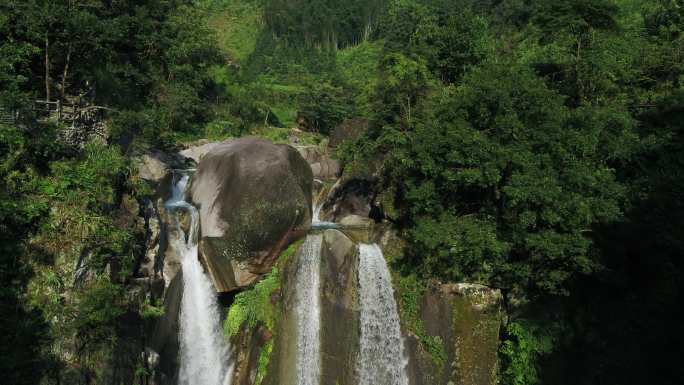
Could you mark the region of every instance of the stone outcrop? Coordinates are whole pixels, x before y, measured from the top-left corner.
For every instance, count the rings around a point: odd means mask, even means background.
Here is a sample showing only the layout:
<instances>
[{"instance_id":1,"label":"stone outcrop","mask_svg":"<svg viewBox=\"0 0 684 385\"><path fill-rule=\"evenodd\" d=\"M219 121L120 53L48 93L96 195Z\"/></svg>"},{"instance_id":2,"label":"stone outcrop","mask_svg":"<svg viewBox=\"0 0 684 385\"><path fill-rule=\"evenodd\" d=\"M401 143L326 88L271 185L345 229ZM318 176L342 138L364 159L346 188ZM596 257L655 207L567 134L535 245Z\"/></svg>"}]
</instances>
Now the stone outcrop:
<instances>
[{"instance_id":1,"label":"stone outcrop","mask_svg":"<svg viewBox=\"0 0 684 385\"><path fill-rule=\"evenodd\" d=\"M359 178L340 178L333 186L328 193L324 201L320 215L322 220L334 222L339 222L345 217L349 215L355 215L363 217L372 217L373 211L374 186L371 180Z\"/></svg>"},{"instance_id":2,"label":"stone outcrop","mask_svg":"<svg viewBox=\"0 0 684 385\"><path fill-rule=\"evenodd\" d=\"M311 221L311 201L313 176L309 165L294 148L287 145L278 145L262 139L246 138L218 144L203 156L193 177L190 192L192 202L199 209L201 227L200 256L218 291L226 292L250 285L262 274L268 272L282 249L295 239L303 236Z\"/></svg>"},{"instance_id":3,"label":"stone outcrop","mask_svg":"<svg viewBox=\"0 0 684 385\"><path fill-rule=\"evenodd\" d=\"M352 214L344 217L339 222L342 227L344 234L351 238L353 240L358 243L370 243L370 234L374 221L367 217Z\"/></svg>"},{"instance_id":4,"label":"stone outcrop","mask_svg":"<svg viewBox=\"0 0 684 385\"><path fill-rule=\"evenodd\" d=\"M502 309L502 296L498 290L475 284L432 282L418 299L417 318L424 333L443 347L443 361L438 361L416 335L405 324L402 329L405 340L405 352L409 359L408 373L410 385L493 385L497 383L499 331L504 315ZM322 232L320 275L321 288L320 372L322 384L358 384L356 369L359 352L360 331L359 322L360 313L358 287L359 261L358 242L376 242L385 249L385 257L390 260L401 255L405 244L387 222L371 226L366 239L357 240L340 230L330 229ZM297 331L297 316L294 303L297 274L297 259L301 257L298 251L282 270L281 290L273 297L278 304L281 314L274 331L273 349L263 385L284 385L296 383ZM238 362L238 366L243 368L235 378L240 384L249 383L245 378L253 378L256 352L263 343L263 339L254 337L258 330L244 330L240 341L251 341L237 350L245 362Z\"/></svg>"},{"instance_id":5,"label":"stone outcrop","mask_svg":"<svg viewBox=\"0 0 684 385\"><path fill-rule=\"evenodd\" d=\"M275 335L273 348L268 365L267 374L261 385L295 385L297 381L297 315L295 310L296 304L296 287L298 259L302 257L302 248L300 247L295 254L283 267L281 274L281 290L279 294L278 303L281 316L275 327Z\"/></svg>"},{"instance_id":6,"label":"stone outcrop","mask_svg":"<svg viewBox=\"0 0 684 385\"><path fill-rule=\"evenodd\" d=\"M427 334L431 336L438 336L444 345L446 356L446 360L443 367L436 367L430 356L418 342L415 336L408 335L407 344L410 358L409 362L410 384L415 385L447 384L452 385L492 385L497 384L499 333L503 318L502 305L502 296L499 290L480 285L461 283L454 283L435 285L429 288L421 300L419 313Z\"/></svg>"},{"instance_id":7,"label":"stone outcrop","mask_svg":"<svg viewBox=\"0 0 684 385\"><path fill-rule=\"evenodd\" d=\"M359 341L359 312L357 286L358 264L358 247L353 241L337 230L325 230L322 234L320 275L321 311L320 349L321 353L321 384L357 384L355 376L356 361ZM279 302L282 316L276 326L274 345L264 385L288 385L297 383L296 373L297 341L297 315L295 311L295 290L297 275L297 260L302 257L299 250L283 269L280 298Z\"/></svg>"},{"instance_id":8,"label":"stone outcrop","mask_svg":"<svg viewBox=\"0 0 684 385\"><path fill-rule=\"evenodd\" d=\"M306 161L310 164L314 178L325 181L335 180L339 175L341 171L340 165L337 160L331 158L327 151L319 146L307 145L308 146L300 145L295 146L295 147Z\"/></svg>"},{"instance_id":9,"label":"stone outcrop","mask_svg":"<svg viewBox=\"0 0 684 385\"><path fill-rule=\"evenodd\" d=\"M207 140L200 140L189 145L183 150L179 152L180 155L187 158L191 159L198 164L204 156L213 149L221 143L217 142L211 142Z\"/></svg>"},{"instance_id":10,"label":"stone outcrop","mask_svg":"<svg viewBox=\"0 0 684 385\"><path fill-rule=\"evenodd\" d=\"M357 245L340 231L334 230L326 230L323 234L321 269L321 325L325 325L321 328L321 384L353 384L358 383L355 371L360 339L359 312L357 283L359 254Z\"/></svg>"},{"instance_id":11,"label":"stone outcrop","mask_svg":"<svg viewBox=\"0 0 684 385\"><path fill-rule=\"evenodd\" d=\"M230 291L250 285L272 266L282 249L292 240L304 235L311 218L311 194L313 174L309 168L317 158L303 150L249 138L223 143L205 143L191 154L200 161L190 189L191 198L200 211L201 230L200 257L219 291ZM358 243L379 243L388 262L402 257L406 243L388 222L373 218L374 194L372 181L360 178L349 178L337 182L333 187L330 181L323 183L319 201L324 202L321 219L339 222L341 229L322 231L320 274L321 312L321 348L321 384L353 384L358 382L355 371L359 352ZM493 385L497 381L499 330L503 317L501 292L481 285L432 283L418 300L418 316L425 334L444 345L444 365L439 365L417 336L404 325L405 351L409 358L409 385ZM141 205L148 233L146 258L140 265L138 274L143 277L152 297L162 299L165 311L150 331L146 356L156 361L148 367L154 371L155 383L173 385L177 382L178 314L182 292L179 255L165 241L169 228L163 203L169 197L163 186L170 183L173 168L192 168L192 163L176 162L165 156L148 154L141 162L141 174L155 189L155 198ZM272 301L280 310L273 334L261 325L251 329L245 325L232 340L236 358L234 384L254 384L262 348L271 340L273 348L262 385L296 384L297 339L294 300L298 252L288 262L281 266L281 288L272 294Z\"/></svg>"}]
</instances>

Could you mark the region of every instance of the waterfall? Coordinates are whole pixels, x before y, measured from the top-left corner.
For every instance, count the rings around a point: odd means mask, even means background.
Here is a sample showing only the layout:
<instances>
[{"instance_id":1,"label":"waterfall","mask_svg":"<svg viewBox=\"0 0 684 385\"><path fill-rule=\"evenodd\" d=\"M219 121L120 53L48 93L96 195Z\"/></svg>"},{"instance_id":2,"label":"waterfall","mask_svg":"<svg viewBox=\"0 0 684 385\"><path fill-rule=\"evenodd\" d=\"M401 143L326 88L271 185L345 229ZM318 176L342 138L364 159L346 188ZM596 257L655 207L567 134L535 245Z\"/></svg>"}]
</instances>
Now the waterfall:
<instances>
[{"instance_id":1,"label":"waterfall","mask_svg":"<svg viewBox=\"0 0 684 385\"><path fill-rule=\"evenodd\" d=\"M378 245L360 244L359 278L360 316L361 331L360 350L357 366L360 385L408 385L408 380L406 367L408 362L404 352L404 342L401 335L399 319L390 274L381 250Z\"/></svg>"},{"instance_id":2,"label":"waterfall","mask_svg":"<svg viewBox=\"0 0 684 385\"><path fill-rule=\"evenodd\" d=\"M309 234L303 244L299 255L296 274L295 299L295 312L297 319L297 385L318 385L320 376L320 266L322 234ZM312 223L318 223L318 211L315 207Z\"/></svg>"},{"instance_id":3,"label":"waterfall","mask_svg":"<svg viewBox=\"0 0 684 385\"><path fill-rule=\"evenodd\" d=\"M198 259L198 241L199 215L197 209L185 200L185 192L189 178L188 174L182 174L179 179L174 172L172 196L165 205L171 214L173 227L169 235L169 243L180 255L182 268L183 290L180 313L180 360L179 385L230 385L232 374L232 364L230 364L230 346L223 335L220 325L220 317L216 291ZM182 215L189 215L189 227L187 235L181 225Z\"/></svg>"}]
</instances>

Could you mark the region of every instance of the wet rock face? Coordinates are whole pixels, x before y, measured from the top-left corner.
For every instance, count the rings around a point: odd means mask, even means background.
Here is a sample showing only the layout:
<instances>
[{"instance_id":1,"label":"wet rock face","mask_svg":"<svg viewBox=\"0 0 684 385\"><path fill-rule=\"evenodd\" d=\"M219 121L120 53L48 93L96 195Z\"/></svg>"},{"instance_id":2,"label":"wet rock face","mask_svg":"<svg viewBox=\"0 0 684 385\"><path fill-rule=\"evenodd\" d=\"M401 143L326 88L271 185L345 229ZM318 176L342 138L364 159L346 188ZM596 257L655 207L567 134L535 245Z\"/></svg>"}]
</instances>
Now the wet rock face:
<instances>
[{"instance_id":1,"label":"wet rock face","mask_svg":"<svg viewBox=\"0 0 684 385\"><path fill-rule=\"evenodd\" d=\"M233 374L232 385L251 385L255 383L259 364L259 355L261 350L272 337L267 328L260 324L254 328L250 328L244 325L241 330L231 341L235 354L235 364Z\"/></svg>"},{"instance_id":2,"label":"wet rock face","mask_svg":"<svg viewBox=\"0 0 684 385\"><path fill-rule=\"evenodd\" d=\"M430 357L418 343L409 344L411 384L493 385L497 383L499 332L503 317L502 306L502 297L500 291L482 285L461 283L457 284L450 283L431 287L425 294L421 301L420 316L424 324L426 333L432 336L439 336L443 342L447 355L444 367L430 369Z\"/></svg>"},{"instance_id":3,"label":"wet rock face","mask_svg":"<svg viewBox=\"0 0 684 385\"><path fill-rule=\"evenodd\" d=\"M326 230L323 234L323 241L321 259L321 328L321 384L353 384L358 383L355 371L359 347L359 312L357 282L359 253L357 245L342 232L335 230Z\"/></svg>"},{"instance_id":4,"label":"wet rock face","mask_svg":"<svg viewBox=\"0 0 684 385\"><path fill-rule=\"evenodd\" d=\"M194 162L181 154L169 154L155 150L133 158L134 164L138 172L139 177L151 184L154 189L157 189L157 196L161 192L159 188L168 183L173 169L182 169L194 167Z\"/></svg>"},{"instance_id":5,"label":"wet rock face","mask_svg":"<svg viewBox=\"0 0 684 385\"><path fill-rule=\"evenodd\" d=\"M159 355L159 366L156 371L157 382L162 385L172 385L176 383L175 378L178 368L178 358L180 346L180 342L178 336L180 327L179 320L180 307L183 290L182 285L182 272L178 272L173 278L165 291L163 304L164 308L164 314L156 321L149 341L148 342L150 348Z\"/></svg>"},{"instance_id":6,"label":"wet rock face","mask_svg":"<svg viewBox=\"0 0 684 385\"><path fill-rule=\"evenodd\" d=\"M219 292L226 292L250 285L262 274L269 271L281 250L293 240L303 235L311 220L312 171L310 166L294 148L286 145L277 145L265 140L254 138L246 138L217 144L202 157L192 181L190 192L192 202L199 209L201 225L200 256Z\"/></svg>"},{"instance_id":7,"label":"wet rock face","mask_svg":"<svg viewBox=\"0 0 684 385\"><path fill-rule=\"evenodd\" d=\"M359 313L357 287L358 263L358 246L341 232L336 230L325 230L322 235L320 254L320 371L320 384L358 384L355 371L359 340ZM280 303L282 317L277 322L273 350L268 368L268 373L262 384L267 385L295 385L299 383L297 377L297 328L296 293L298 262L304 249L300 248L296 255L287 263L283 270Z\"/></svg>"},{"instance_id":8,"label":"wet rock face","mask_svg":"<svg viewBox=\"0 0 684 385\"><path fill-rule=\"evenodd\" d=\"M474 284L432 283L418 299L417 315L427 336L437 337L444 348L443 361L436 361L417 336L403 329L405 340L404 350L409 360L408 373L409 385L493 385L497 383L499 330L503 318L501 293L497 290ZM356 371L360 348L359 253L358 241L339 230L330 229L323 231L320 247L320 384L356 384L360 381ZM282 268L281 288L274 303L279 303L280 314L273 333L273 348L263 385L284 385L297 384L297 330L298 313L295 296L298 279L298 259L302 257L300 249ZM237 348L237 370L234 383L247 384L245 379L254 377L256 353L264 343L264 339L254 338L255 330L243 330ZM403 241L388 223L374 225L370 234L370 242L376 242L385 249L385 257L391 260L402 253Z\"/></svg>"}]
</instances>

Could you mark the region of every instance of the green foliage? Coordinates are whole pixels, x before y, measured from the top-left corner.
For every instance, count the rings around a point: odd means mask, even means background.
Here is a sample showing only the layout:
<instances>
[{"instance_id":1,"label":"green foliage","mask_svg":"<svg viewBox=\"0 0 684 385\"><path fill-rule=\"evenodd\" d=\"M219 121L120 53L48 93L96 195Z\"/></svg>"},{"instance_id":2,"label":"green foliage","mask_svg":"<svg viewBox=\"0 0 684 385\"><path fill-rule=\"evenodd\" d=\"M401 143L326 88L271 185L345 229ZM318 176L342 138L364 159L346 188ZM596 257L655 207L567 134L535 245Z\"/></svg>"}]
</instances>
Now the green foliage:
<instances>
[{"instance_id":1,"label":"green foliage","mask_svg":"<svg viewBox=\"0 0 684 385\"><path fill-rule=\"evenodd\" d=\"M351 101L341 88L333 85L328 82L318 82L310 85L307 92L303 95L298 115L306 121L309 130L324 134L329 134L333 128L343 120L351 115Z\"/></svg>"},{"instance_id":2,"label":"green foliage","mask_svg":"<svg viewBox=\"0 0 684 385\"><path fill-rule=\"evenodd\" d=\"M226 319L224 323L224 332L226 336L234 336L239 332L243 324L250 328L254 328L259 322L266 326L269 330L273 330L277 310L271 298L274 292L280 288L280 280L278 268L273 268L273 270L251 288L236 295L233 303L230 308Z\"/></svg>"},{"instance_id":3,"label":"green foliage","mask_svg":"<svg viewBox=\"0 0 684 385\"><path fill-rule=\"evenodd\" d=\"M119 285L113 283L105 278L101 278L89 285L85 290L77 292L78 296L76 306L77 310L74 315L73 326L81 338L88 338L97 339L99 343L103 339L113 338L117 320L124 312L122 307L124 298L123 288Z\"/></svg>"},{"instance_id":4,"label":"green foliage","mask_svg":"<svg viewBox=\"0 0 684 385\"><path fill-rule=\"evenodd\" d=\"M448 83L458 81L468 69L484 60L492 49L488 31L488 26L485 18L473 12L467 4L456 6L450 1L407 1L399 0L391 2L386 17L380 25L381 34L385 39L385 47L387 51L400 52L407 56L424 58L433 72L443 81Z\"/></svg>"},{"instance_id":5,"label":"green foliage","mask_svg":"<svg viewBox=\"0 0 684 385\"><path fill-rule=\"evenodd\" d=\"M210 14L208 18L208 24L217 34L218 45L224 53L234 61L241 62L248 58L255 48L261 25L261 10L260 1L216 0L204 1L207 10Z\"/></svg>"},{"instance_id":6,"label":"green foliage","mask_svg":"<svg viewBox=\"0 0 684 385\"><path fill-rule=\"evenodd\" d=\"M2 311L8 324L2 323L3 334L12 328L15 341L2 342L4 356L17 358L7 362L18 369L12 383L36 383L36 376L45 376L45 370L52 368L51 376L59 375L61 368L79 364L83 370L90 370L92 363L84 357L102 354L102 349L112 349L120 331L120 317L131 307L122 284L131 274L135 256L139 251L136 240L140 236L129 219L118 209L123 193L138 194L144 192L130 176L128 161L116 146L93 144L86 146L82 152L68 156L56 139L56 127L45 125L36 133L15 126L0 126L0 148L3 154L0 158L0 204L2 257L0 261L0 277L3 283L2 303L12 307ZM76 362L66 363L60 357L74 353ZM20 323L15 317L28 318Z\"/></svg>"},{"instance_id":7,"label":"green foliage","mask_svg":"<svg viewBox=\"0 0 684 385\"><path fill-rule=\"evenodd\" d=\"M670 329L682 316L675 302L681 298L681 257L680 210L676 204L681 191L681 132L682 16L682 1L661 0L485 1L398 0L390 2L377 27L383 49L375 58L378 70L374 77L361 70L373 90L359 110L374 119L368 133L355 143L340 146L345 175L375 175L382 211L410 239L405 258L396 261L398 270L446 280L474 281L501 288L518 301L539 303L567 295L555 320L533 315L507 332L506 383L649 383L654 372L667 384L678 376L655 368L674 365L658 348L674 335L646 331ZM340 71L355 90L369 89L349 72ZM547 332L554 324L569 320L565 333ZM337 62L355 65L343 50ZM636 302L649 307L647 312L633 310ZM612 326L618 318L633 326ZM645 355L638 344L649 346Z\"/></svg>"},{"instance_id":8,"label":"green foliage","mask_svg":"<svg viewBox=\"0 0 684 385\"><path fill-rule=\"evenodd\" d=\"M427 115L419 109L411 122L408 117L408 108L386 111L400 114L401 120L411 130L398 130L392 126L383 126L376 141L387 154L383 164L385 184L396 187L396 206L403 211L403 223L409 223L413 258L423 271L450 280L470 279L497 284L504 287L535 286L542 291L562 293L567 280L577 273L587 274L596 269L596 262L589 257L591 242L584 233L594 223L609 221L620 217L619 202L623 189L615 180L613 170L600 160L603 149L600 144L609 133L582 120L584 116L572 114L564 107L562 98L525 68L499 65L486 65L467 74L460 88L447 88L424 107L434 111L434 115ZM398 95L411 95L418 101L421 95L401 88L396 91ZM610 141L618 140L626 132L617 130Z\"/></svg>"},{"instance_id":9,"label":"green foliage","mask_svg":"<svg viewBox=\"0 0 684 385\"><path fill-rule=\"evenodd\" d=\"M339 149L345 174L375 176L382 210L410 241L397 270L422 277L482 282L537 304L554 298L563 303L554 321L536 315L508 324L501 353L503 383L676 383L682 376L676 361L682 337L673 332L681 319L682 191L682 95L684 8L680 0L473 1L419 0L324 2L317 0L221 0L144 2L0 0L0 116L5 119L18 111L22 127L0 125L0 309L2 313L0 353L8 383L36 384L46 369L59 374L61 365L84 377L108 355L121 331L117 323L123 313L159 316L156 305L131 303L122 295L144 239L122 207L130 200L150 194L149 187L132 174L124 154L152 147L173 148L180 142L202 138L217 140L251 134L286 143L295 134L301 143L319 143L322 135L289 130L301 115L323 134L344 118L362 115L373 123L364 137ZM80 96L92 103L109 107L110 146L91 145L82 151L69 151L57 141L59 126L34 123L31 101L38 98L62 99ZM277 270L235 302L230 330L275 318L270 298L277 287ZM401 319L439 363L443 356L442 342L423 333L417 311L423 283L409 275L399 282ZM271 348L267 344L260 354L259 372L264 374ZM556 323L570 320L565 333L548 332Z\"/></svg>"},{"instance_id":10,"label":"green foliage","mask_svg":"<svg viewBox=\"0 0 684 385\"><path fill-rule=\"evenodd\" d=\"M427 273L440 271L442 275L450 277L455 281L466 280L482 283L487 283L491 281L494 275L495 267L501 265L510 249L510 244L497 238L496 227L492 220L487 218L477 218L473 216L458 216L442 213L437 219L427 218L418 219L410 234L415 246L424 251L423 267Z\"/></svg>"},{"instance_id":11,"label":"green foliage","mask_svg":"<svg viewBox=\"0 0 684 385\"><path fill-rule=\"evenodd\" d=\"M368 38L373 30L378 17L383 8L385 2L381 0L362 1L358 0L353 0L342 2L329 2L317 0L312 1L302 0L289 1L281 0L265 0L264 18L269 28L270 32L294 45L327 46L334 48L342 47L353 44Z\"/></svg>"},{"instance_id":12,"label":"green foliage","mask_svg":"<svg viewBox=\"0 0 684 385\"><path fill-rule=\"evenodd\" d=\"M146 319L156 319L164 315L164 307L161 301L155 301L158 303L152 304L149 298L146 298L144 302L140 304L139 315L140 313L141 318Z\"/></svg>"},{"instance_id":13,"label":"green foliage","mask_svg":"<svg viewBox=\"0 0 684 385\"><path fill-rule=\"evenodd\" d=\"M537 327L530 323L523 320L515 322L511 322L506 326L505 333L505 338L500 348L499 352L502 362L501 380L503 384L510 385L534 385L540 383L537 366L537 361L540 356L549 353L553 350L554 340L551 335L545 334Z\"/></svg>"},{"instance_id":14,"label":"green foliage","mask_svg":"<svg viewBox=\"0 0 684 385\"><path fill-rule=\"evenodd\" d=\"M354 98L354 104L359 114L365 116L370 116L374 90L377 86L378 76L377 66L381 56L382 45L380 41L367 41L355 46L340 50L337 54L337 68L340 74L341 80L349 89Z\"/></svg>"},{"instance_id":15,"label":"green foliage","mask_svg":"<svg viewBox=\"0 0 684 385\"><path fill-rule=\"evenodd\" d=\"M269 362L270 364L270 358L273 348L273 340L269 340L261 349L259 356L258 361L257 373L255 381L255 385L260 385L263 381L267 373Z\"/></svg>"}]
</instances>

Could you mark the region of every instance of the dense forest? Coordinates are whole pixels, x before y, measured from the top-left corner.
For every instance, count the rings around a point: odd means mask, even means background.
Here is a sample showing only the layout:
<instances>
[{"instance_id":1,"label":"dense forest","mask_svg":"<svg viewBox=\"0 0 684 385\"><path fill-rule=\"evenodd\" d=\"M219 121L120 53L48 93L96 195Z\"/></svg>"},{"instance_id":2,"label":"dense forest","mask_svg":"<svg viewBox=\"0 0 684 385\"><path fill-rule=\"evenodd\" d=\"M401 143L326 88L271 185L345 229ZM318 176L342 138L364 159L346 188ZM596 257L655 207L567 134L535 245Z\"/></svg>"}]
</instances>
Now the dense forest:
<instances>
[{"instance_id":1,"label":"dense forest","mask_svg":"<svg viewBox=\"0 0 684 385\"><path fill-rule=\"evenodd\" d=\"M154 318L157 307L128 295L144 234L129 210L150 191L136 174L131 159L150 148L171 151L197 139L220 140L249 134L286 142L295 126L302 142L321 143L347 119L363 118L369 128L336 149L345 174L369 180L377 193L374 215L392 223L409 245L403 258L391 261L393 270L418 286L430 280L481 283L503 291L508 318L501 336L499 379L501 384L679 384L684 376L679 360L682 354L684 218L684 0L374 0L370 1L278 0L170 0L166 1L36 0L0 0L0 363L6 384L60 384L73 377L90 384L102 362L113 362L112 368L136 367L135 348L119 342L120 334L142 333L126 329L129 320ZM98 107L109 130L106 137L77 147L61 140L65 124L44 118L46 102Z\"/></svg>"}]
</instances>

